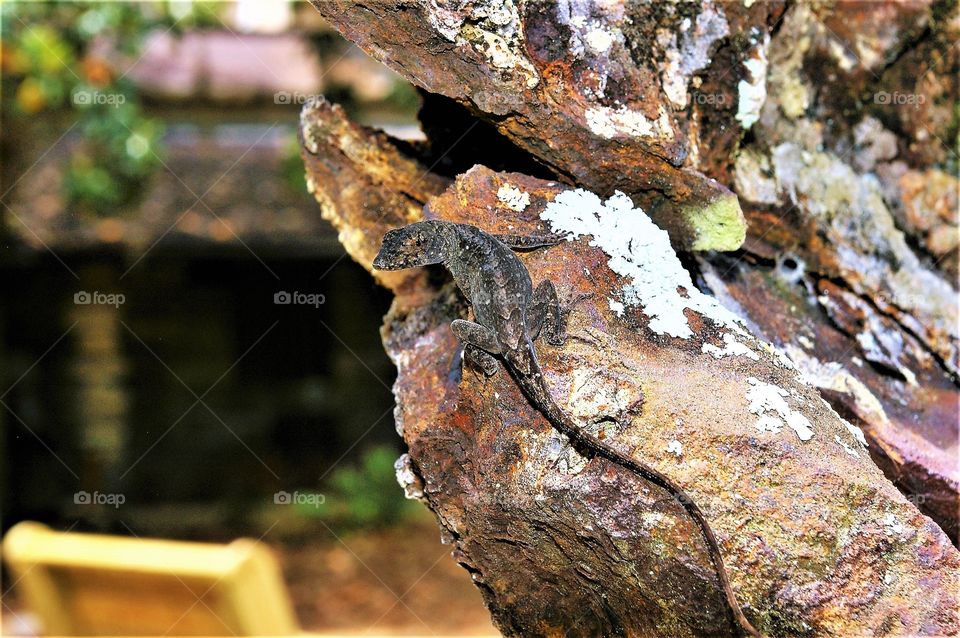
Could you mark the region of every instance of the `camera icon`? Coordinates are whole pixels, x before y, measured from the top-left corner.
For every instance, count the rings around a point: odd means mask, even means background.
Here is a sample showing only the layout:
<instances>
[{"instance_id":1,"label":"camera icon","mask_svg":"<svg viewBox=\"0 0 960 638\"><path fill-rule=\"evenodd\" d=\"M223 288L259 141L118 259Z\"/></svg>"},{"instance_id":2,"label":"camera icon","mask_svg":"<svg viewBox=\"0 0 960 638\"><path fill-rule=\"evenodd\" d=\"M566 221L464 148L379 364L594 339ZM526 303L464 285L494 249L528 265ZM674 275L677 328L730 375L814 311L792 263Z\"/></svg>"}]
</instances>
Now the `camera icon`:
<instances>
[{"instance_id":1,"label":"camera icon","mask_svg":"<svg viewBox=\"0 0 960 638\"><path fill-rule=\"evenodd\" d=\"M292 501L291 494L285 491L279 491L274 494L273 498L274 504L281 505L289 505Z\"/></svg>"},{"instance_id":2,"label":"camera icon","mask_svg":"<svg viewBox=\"0 0 960 638\"><path fill-rule=\"evenodd\" d=\"M275 104L292 104L292 96L290 92L284 91L279 91L274 94L274 100Z\"/></svg>"},{"instance_id":3,"label":"camera icon","mask_svg":"<svg viewBox=\"0 0 960 638\"><path fill-rule=\"evenodd\" d=\"M89 305L92 301L92 297L90 293L85 291L79 291L74 294L74 303L80 305Z\"/></svg>"},{"instance_id":4,"label":"camera icon","mask_svg":"<svg viewBox=\"0 0 960 638\"><path fill-rule=\"evenodd\" d=\"M874 95L874 103L884 105L891 103L891 94L882 90Z\"/></svg>"},{"instance_id":5,"label":"camera icon","mask_svg":"<svg viewBox=\"0 0 960 638\"><path fill-rule=\"evenodd\" d=\"M274 294L274 303L280 305L288 305L292 303L292 298L291 294L285 291L280 291Z\"/></svg>"},{"instance_id":6,"label":"camera icon","mask_svg":"<svg viewBox=\"0 0 960 638\"><path fill-rule=\"evenodd\" d=\"M79 90L74 92L73 96L73 100L74 104L79 105L88 105L92 103L92 93L89 91L83 90Z\"/></svg>"},{"instance_id":7,"label":"camera icon","mask_svg":"<svg viewBox=\"0 0 960 638\"><path fill-rule=\"evenodd\" d=\"M92 503L92 497L90 493L85 491L79 491L74 494L74 503L78 505L88 505Z\"/></svg>"}]
</instances>

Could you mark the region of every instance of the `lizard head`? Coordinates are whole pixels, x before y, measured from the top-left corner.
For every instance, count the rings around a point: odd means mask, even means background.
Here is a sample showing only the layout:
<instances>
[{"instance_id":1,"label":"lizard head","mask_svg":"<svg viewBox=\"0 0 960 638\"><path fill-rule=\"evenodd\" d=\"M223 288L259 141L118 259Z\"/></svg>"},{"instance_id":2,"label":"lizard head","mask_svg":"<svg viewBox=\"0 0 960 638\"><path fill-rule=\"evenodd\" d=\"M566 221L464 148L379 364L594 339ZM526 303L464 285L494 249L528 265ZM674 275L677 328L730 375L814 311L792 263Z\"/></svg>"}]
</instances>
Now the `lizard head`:
<instances>
[{"instance_id":1,"label":"lizard head","mask_svg":"<svg viewBox=\"0 0 960 638\"><path fill-rule=\"evenodd\" d=\"M441 228L443 222L430 220L387 231L383 238L381 247L373 263L373 267L378 270L398 270L440 263L444 260L446 253L446 246Z\"/></svg>"}]
</instances>

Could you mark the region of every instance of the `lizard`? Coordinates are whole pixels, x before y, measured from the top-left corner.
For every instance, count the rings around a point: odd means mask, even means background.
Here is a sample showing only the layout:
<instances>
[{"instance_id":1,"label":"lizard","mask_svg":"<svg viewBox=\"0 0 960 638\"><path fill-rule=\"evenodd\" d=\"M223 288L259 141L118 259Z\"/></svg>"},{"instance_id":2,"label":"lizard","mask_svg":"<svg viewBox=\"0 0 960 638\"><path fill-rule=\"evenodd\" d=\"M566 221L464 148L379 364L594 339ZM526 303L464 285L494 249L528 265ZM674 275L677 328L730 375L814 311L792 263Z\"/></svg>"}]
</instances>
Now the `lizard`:
<instances>
[{"instance_id":1,"label":"lizard","mask_svg":"<svg viewBox=\"0 0 960 638\"><path fill-rule=\"evenodd\" d=\"M474 226L438 220L427 220L390 230L384 236L373 266L376 270L396 270L440 264L447 269L472 308L475 321L456 319L451 324L452 332L464 344L463 359L477 366L488 376L497 373L499 357L527 399L555 429L567 437L574 448L587 457L599 456L662 488L681 504L698 526L706 542L712 563L725 595L733 625L743 635L760 638L760 634L745 616L731 587L718 543L701 510L675 482L657 470L620 452L609 443L595 437L574 422L552 397L538 360L534 342L543 333L551 345L562 345L565 338L565 318L552 282L546 279L534 288L528 270L514 252L553 245L564 239L560 235L540 239L513 235L491 235Z\"/></svg>"}]
</instances>

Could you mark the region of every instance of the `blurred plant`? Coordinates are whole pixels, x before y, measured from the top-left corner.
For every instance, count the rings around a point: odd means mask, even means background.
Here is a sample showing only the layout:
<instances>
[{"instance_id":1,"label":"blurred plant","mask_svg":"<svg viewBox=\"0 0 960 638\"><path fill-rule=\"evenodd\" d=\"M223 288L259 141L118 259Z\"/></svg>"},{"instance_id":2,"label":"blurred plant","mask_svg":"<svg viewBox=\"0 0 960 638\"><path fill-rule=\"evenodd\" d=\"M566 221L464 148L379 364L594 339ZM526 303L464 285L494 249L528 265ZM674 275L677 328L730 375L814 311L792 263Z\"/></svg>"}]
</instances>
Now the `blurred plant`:
<instances>
[{"instance_id":1,"label":"blurred plant","mask_svg":"<svg viewBox=\"0 0 960 638\"><path fill-rule=\"evenodd\" d=\"M285 142L282 149L281 164L281 169L284 180L295 192L307 192L307 186L303 160L301 159L299 143L295 134L290 134Z\"/></svg>"},{"instance_id":2,"label":"blurred plant","mask_svg":"<svg viewBox=\"0 0 960 638\"><path fill-rule=\"evenodd\" d=\"M137 59L147 34L156 27L178 31L188 28L208 26L217 23L218 2L50 2L4 2L0 7L0 73L2 77L2 108L6 130L38 115L72 110L78 113L80 142L71 148L64 183L66 202L71 211L112 216L141 193L147 177L160 165L162 128L159 122L143 114L134 85L106 58L115 54Z\"/></svg>"},{"instance_id":3,"label":"blurred plant","mask_svg":"<svg viewBox=\"0 0 960 638\"><path fill-rule=\"evenodd\" d=\"M385 527L399 522L417 509L416 504L406 499L396 480L394 464L397 455L393 448L386 446L377 446L369 449L363 454L357 467L344 466L335 470L327 484L325 504L319 508L308 506L298 507L299 511L306 516L319 517L342 529Z\"/></svg>"},{"instance_id":4,"label":"blurred plant","mask_svg":"<svg viewBox=\"0 0 960 638\"><path fill-rule=\"evenodd\" d=\"M410 113L415 116L419 109L421 104L421 99L415 87L408 82L399 79L393 83L391 92L386 101L398 110L405 113Z\"/></svg>"}]
</instances>

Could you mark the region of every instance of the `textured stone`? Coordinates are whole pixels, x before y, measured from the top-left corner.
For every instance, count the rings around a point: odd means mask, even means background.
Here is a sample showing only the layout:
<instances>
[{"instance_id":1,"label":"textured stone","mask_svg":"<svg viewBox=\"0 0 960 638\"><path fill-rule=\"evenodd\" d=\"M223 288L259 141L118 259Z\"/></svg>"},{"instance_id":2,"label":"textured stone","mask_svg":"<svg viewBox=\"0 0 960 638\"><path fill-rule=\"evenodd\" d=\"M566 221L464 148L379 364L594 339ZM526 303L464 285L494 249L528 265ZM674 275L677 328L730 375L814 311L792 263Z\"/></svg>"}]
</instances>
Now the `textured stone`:
<instances>
[{"instance_id":1,"label":"textured stone","mask_svg":"<svg viewBox=\"0 0 960 638\"><path fill-rule=\"evenodd\" d=\"M691 335L679 339L655 332L643 303L624 304L619 313L610 304L628 288L683 270L667 243L653 243L660 275L644 276L645 261L631 278L612 270L612 246L592 246L586 237L523 256L535 282L549 278L557 283L562 299L589 293L572 311L568 343L562 347L539 346L549 385L560 402L584 426L672 477L703 507L720 542L734 587L752 620L769 635L821 634L838 636L879 631L949 633L957 628L955 589L960 557L945 535L888 482L867 455L855 429L834 412L782 354L726 321L725 311L708 299L685 313ZM463 364L448 322L468 315L468 308L442 271L387 283L398 294L383 331L386 349L398 367L396 424L410 451L400 464L405 488L434 512L456 559L473 575L499 628L507 635L596 635L618 633L645 636L725 635L729 631L723 599L696 527L668 495L605 461L581 459L526 401L506 373L487 379ZM601 213L600 224L621 204L516 173L495 173L477 166L425 206L426 216L476 224L496 233L533 233L562 229L570 202L587 202L583 213ZM338 225L363 227L351 252L362 259L374 252L387 228L413 220L379 216L360 200L343 199L326 210ZM519 211L506 191L526 194L530 202ZM808 425L802 436L789 424L801 420ZM697 298L693 286L676 291ZM760 426L783 419L780 429ZM911 595L922 582L927 595Z\"/></svg>"},{"instance_id":2,"label":"textured stone","mask_svg":"<svg viewBox=\"0 0 960 638\"><path fill-rule=\"evenodd\" d=\"M945 533L957 534L957 370L956 295L941 266L907 240L922 237L927 250L950 244L939 227L952 224L925 201L919 234L902 225L901 180L908 170L924 174L945 157L933 141L951 130L942 115L954 52L920 63L957 28L940 5L915 3L799 3L648 4L516 3L506 0L442 3L420 0L404 3L316 2L345 35L422 87L461 102L516 144L521 161L540 160L559 180L473 168L438 195L447 182L437 175L436 190L401 199L394 218L376 217L367 204L397 190L361 175L367 195L353 200L316 189L328 215L352 243L351 254L367 267L385 230L419 218L411 209L425 200L424 214L506 233L575 232L579 239L522 256L535 281L553 279L563 299L591 295L572 309L569 340L563 347L539 346L548 384L562 406L589 430L669 475L703 508L720 542L735 590L748 616L766 635L956 635L959 555ZM384 281L397 295L382 336L398 368L396 425L410 449L400 466L404 488L433 510L456 559L471 572L499 627L506 635L727 635L724 604L697 530L668 496L605 461L583 459L531 408L506 373L486 379L464 365L448 323L470 311L443 271L432 268ZM734 185L751 227L740 255L710 254L697 259L701 278L691 277L650 218L668 230L676 247L728 247L738 240L730 192L701 173ZM930 92L924 109L898 110L884 102L913 73ZM390 156L389 142L368 135L365 143ZM695 279L713 291L724 307L692 285Z\"/></svg>"},{"instance_id":3,"label":"textured stone","mask_svg":"<svg viewBox=\"0 0 960 638\"><path fill-rule=\"evenodd\" d=\"M779 3L757 3L750 8L738 3L666 4L515 2L507 1L444 4L427 1L359 3L353 1L315 0L315 7L350 40L424 89L456 99L495 124L501 132L555 171L559 177L607 196L620 189L651 209L653 217L681 244L698 249L734 250L742 244L745 226L739 204L728 188L700 171L727 162L739 136L716 132L736 128L735 115L740 65L749 60L768 29L766 22L779 11Z\"/></svg>"}]
</instances>

